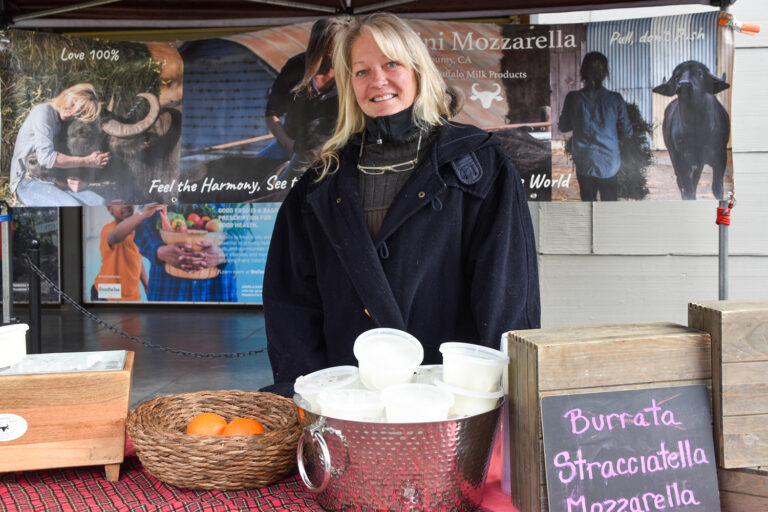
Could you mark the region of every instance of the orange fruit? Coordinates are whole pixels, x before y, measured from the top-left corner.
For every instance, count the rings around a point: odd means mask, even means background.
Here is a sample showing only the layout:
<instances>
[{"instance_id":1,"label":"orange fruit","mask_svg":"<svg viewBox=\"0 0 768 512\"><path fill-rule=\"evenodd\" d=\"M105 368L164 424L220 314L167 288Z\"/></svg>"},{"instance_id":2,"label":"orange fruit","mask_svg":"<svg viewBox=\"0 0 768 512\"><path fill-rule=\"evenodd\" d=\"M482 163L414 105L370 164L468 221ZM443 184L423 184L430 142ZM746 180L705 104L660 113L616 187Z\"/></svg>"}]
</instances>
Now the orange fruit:
<instances>
[{"instance_id":1,"label":"orange fruit","mask_svg":"<svg viewBox=\"0 0 768 512\"><path fill-rule=\"evenodd\" d=\"M256 434L262 434L265 430L262 424L257 420L248 418L244 418L236 418L229 422L221 433L222 436L244 436Z\"/></svg>"},{"instance_id":2,"label":"orange fruit","mask_svg":"<svg viewBox=\"0 0 768 512\"><path fill-rule=\"evenodd\" d=\"M200 413L190 421L187 426L186 433L196 435L220 435L228 423L225 418L215 413Z\"/></svg>"}]
</instances>

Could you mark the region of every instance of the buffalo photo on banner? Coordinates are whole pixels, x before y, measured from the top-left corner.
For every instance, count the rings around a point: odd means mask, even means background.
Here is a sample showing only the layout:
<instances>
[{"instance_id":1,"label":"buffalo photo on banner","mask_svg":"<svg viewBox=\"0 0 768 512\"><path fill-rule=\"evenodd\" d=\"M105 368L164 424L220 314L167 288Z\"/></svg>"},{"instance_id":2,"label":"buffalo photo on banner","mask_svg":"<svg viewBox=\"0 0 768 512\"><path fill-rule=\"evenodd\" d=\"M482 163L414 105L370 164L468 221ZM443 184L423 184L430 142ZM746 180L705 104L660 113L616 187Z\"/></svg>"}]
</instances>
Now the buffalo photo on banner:
<instances>
[{"instance_id":1,"label":"buffalo photo on banner","mask_svg":"<svg viewBox=\"0 0 768 512\"><path fill-rule=\"evenodd\" d=\"M335 88L315 90L306 98L293 93L290 78L301 74L312 22L222 37L173 43L130 43L12 30L0 54L2 81L2 166L0 194L22 206L173 204L281 202L332 132L335 124ZM733 59L733 28L718 26L718 12L707 13L582 24L528 25L409 20L426 44L446 84L463 95L463 108L454 119L493 132L519 171L530 201L645 200L727 198L734 190L730 135L730 101ZM276 141L266 122L270 116L279 117L295 142L291 152Z\"/></svg>"}]
</instances>

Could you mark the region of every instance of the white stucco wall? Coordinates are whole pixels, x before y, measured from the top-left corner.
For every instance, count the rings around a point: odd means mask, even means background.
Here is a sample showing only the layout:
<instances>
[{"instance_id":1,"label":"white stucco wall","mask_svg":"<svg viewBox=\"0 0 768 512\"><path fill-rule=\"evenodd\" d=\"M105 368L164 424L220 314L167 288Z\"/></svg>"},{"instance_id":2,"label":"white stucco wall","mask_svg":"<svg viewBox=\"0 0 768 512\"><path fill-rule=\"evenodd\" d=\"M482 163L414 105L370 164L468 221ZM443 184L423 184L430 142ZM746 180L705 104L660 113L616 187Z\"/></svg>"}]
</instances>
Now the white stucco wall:
<instances>
[{"instance_id":1,"label":"white stucco wall","mask_svg":"<svg viewBox=\"0 0 768 512\"><path fill-rule=\"evenodd\" d=\"M531 203L536 232L542 299L542 325L546 327L643 321L671 321L686 324L688 302L718 299L718 227L715 223L716 201L656 201L637 203ZM736 202L729 231L729 299L768 299L768 138L765 123L768 116L768 95L765 91L768 80L768 3L764 0L738 0L729 10L739 21L759 23L764 31L757 36L735 35L735 57L731 116L735 193ZM568 23L679 14L713 10L704 6L624 9L532 16L532 23Z\"/></svg>"}]
</instances>

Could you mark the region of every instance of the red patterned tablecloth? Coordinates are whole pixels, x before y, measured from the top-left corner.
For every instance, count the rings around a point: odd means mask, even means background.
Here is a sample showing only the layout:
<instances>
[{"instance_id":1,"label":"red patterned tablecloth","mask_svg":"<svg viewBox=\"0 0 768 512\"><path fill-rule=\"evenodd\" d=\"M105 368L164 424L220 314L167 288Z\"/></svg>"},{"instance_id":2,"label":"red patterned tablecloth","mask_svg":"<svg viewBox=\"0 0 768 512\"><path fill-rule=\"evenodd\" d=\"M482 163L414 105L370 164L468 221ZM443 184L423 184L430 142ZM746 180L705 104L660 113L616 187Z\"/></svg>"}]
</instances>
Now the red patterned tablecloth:
<instances>
[{"instance_id":1,"label":"red patterned tablecloth","mask_svg":"<svg viewBox=\"0 0 768 512\"><path fill-rule=\"evenodd\" d=\"M265 488L242 491L198 491L184 490L163 483L152 476L143 468L129 440L126 447L126 457L121 467L119 482L109 482L104 478L104 466L43 470L0 474L0 510L27 512L53 511L60 512L102 511L159 512L183 511L192 512L244 511L248 510L302 512L323 510L303 484L298 476L291 477ZM502 494L499 503L504 504L503 508L489 507L480 511L515 511ZM486 492L486 498L492 500L500 498L498 488Z\"/></svg>"}]
</instances>

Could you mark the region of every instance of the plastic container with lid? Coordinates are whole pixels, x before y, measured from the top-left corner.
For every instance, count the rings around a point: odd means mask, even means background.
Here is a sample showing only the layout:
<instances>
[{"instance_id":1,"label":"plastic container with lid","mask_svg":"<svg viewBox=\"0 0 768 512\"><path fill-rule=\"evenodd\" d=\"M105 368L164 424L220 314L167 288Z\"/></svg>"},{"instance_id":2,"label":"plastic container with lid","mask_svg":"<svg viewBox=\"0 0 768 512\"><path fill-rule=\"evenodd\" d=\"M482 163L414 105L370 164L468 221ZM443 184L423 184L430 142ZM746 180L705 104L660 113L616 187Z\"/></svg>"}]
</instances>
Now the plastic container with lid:
<instances>
[{"instance_id":1,"label":"plastic container with lid","mask_svg":"<svg viewBox=\"0 0 768 512\"><path fill-rule=\"evenodd\" d=\"M366 331L359 335L354 343L353 352L358 361L360 379L364 386L370 389L380 391L392 385L411 382L416 369L421 363L423 359L423 348L420 342L414 337L406 332L390 328L379 328Z\"/></svg>"},{"instance_id":2,"label":"plastic container with lid","mask_svg":"<svg viewBox=\"0 0 768 512\"><path fill-rule=\"evenodd\" d=\"M443 381L448 384L469 390L484 392L491 392L497 390L501 384L502 372L509 362L509 357L501 351L478 345L455 342L447 342L440 345L440 351L443 357Z\"/></svg>"},{"instance_id":3,"label":"plastic container with lid","mask_svg":"<svg viewBox=\"0 0 768 512\"><path fill-rule=\"evenodd\" d=\"M359 372L357 367L351 366L336 366L317 371L307 375L298 377L294 384L294 390L308 405L310 412L318 414L320 410L317 400L317 395L322 392L331 390L349 388L359 386Z\"/></svg>"},{"instance_id":4,"label":"plastic container with lid","mask_svg":"<svg viewBox=\"0 0 768 512\"><path fill-rule=\"evenodd\" d=\"M449 412L449 416L460 417L471 416L484 413L497 407L504 394L501 388L491 392L482 392L469 390L448 384L437 378L433 383L439 388L443 389L452 393L454 397L454 403Z\"/></svg>"},{"instance_id":5,"label":"plastic container with lid","mask_svg":"<svg viewBox=\"0 0 768 512\"><path fill-rule=\"evenodd\" d=\"M430 384L409 383L389 386L381 392L387 421L391 423L415 423L439 421L448 419L449 411L454 402L454 397L450 392Z\"/></svg>"},{"instance_id":6,"label":"plastic container with lid","mask_svg":"<svg viewBox=\"0 0 768 512\"><path fill-rule=\"evenodd\" d=\"M320 392L316 398L322 416L354 421L382 422L384 418L384 406L379 392L366 389L337 389Z\"/></svg>"},{"instance_id":7,"label":"plastic container with lid","mask_svg":"<svg viewBox=\"0 0 768 512\"><path fill-rule=\"evenodd\" d=\"M0 368L11 367L26 357L26 333L30 327L26 324L12 324L0 326Z\"/></svg>"}]
</instances>

